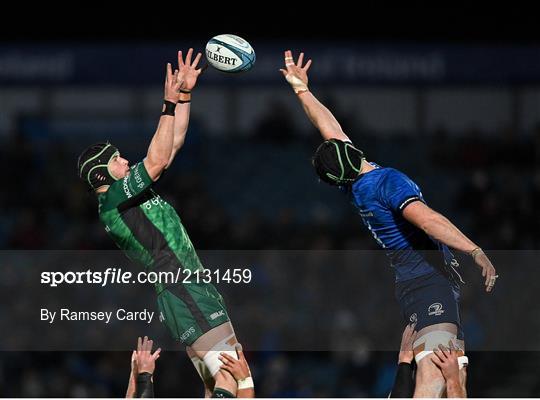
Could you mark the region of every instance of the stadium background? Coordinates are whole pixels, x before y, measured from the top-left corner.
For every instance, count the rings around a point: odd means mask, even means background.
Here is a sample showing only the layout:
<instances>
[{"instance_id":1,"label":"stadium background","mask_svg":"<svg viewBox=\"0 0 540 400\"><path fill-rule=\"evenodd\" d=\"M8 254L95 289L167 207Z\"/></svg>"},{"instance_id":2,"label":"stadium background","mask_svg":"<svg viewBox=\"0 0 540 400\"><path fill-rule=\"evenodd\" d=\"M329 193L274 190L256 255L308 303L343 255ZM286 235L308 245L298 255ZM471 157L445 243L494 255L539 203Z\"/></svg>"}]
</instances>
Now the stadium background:
<instances>
[{"instance_id":1,"label":"stadium background","mask_svg":"<svg viewBox=\"0 0 540 400\"><path fill-rule=\"evenodd\" d=\"M458 32L435 18L416 30L393 18L383 26L367 25L365 15L357 31L288 30L265 33L252 27L236 32L252 42L259 60L250 75L230 77L210 71L202 77L193 97L191 125L186 144L160 188L161 195L176 205L197 249L260 249L374 249L371 239L340 195L316 181L308 160L319 139L278 71L282 49L305 50L313 59L311 89L330 107L354 142L378 163L402 169L419 183L430 205L446 214L486 249L526 250L539 248L539 216L535 209L540 200L540 63L538 34L522 13L521 30L498 29L516 16L511 13L488 28L472 18L463 21ZM9 31L0 46L0 161L5 191L0 198L0 246L4 249L114 249L97 220L95 203L76 179L75 160L82 146L105 137L118 144L131 162L140 159L157 122L161 97L162 65L175 57L175 49L201 49L212 34L229 31L225 25L211 31L198 27L186 35L160 30L156 21L151 35L140 28L127 34L87 32L74 23L63 32L53 27L45 34L22 35ZM396 353L371 353L360 347L356 353L248 352L260 396L339 397L385 396L392 383ZM0 395L5 396L120 396L124 393L129 369L129 353L73 353L3 352L0 362ZM469 386L470 396L540 396L537 352L479 352L472 355ZM200 396L199 380L187 358L171 352L162 355L158 363L157 396ZM336 317L346 328L358 316L349 310L336 310ZM2 329L8 329L9 321L2 321ZM339 74L331 73L338 64Z\"/></svg>"}]
</instances>

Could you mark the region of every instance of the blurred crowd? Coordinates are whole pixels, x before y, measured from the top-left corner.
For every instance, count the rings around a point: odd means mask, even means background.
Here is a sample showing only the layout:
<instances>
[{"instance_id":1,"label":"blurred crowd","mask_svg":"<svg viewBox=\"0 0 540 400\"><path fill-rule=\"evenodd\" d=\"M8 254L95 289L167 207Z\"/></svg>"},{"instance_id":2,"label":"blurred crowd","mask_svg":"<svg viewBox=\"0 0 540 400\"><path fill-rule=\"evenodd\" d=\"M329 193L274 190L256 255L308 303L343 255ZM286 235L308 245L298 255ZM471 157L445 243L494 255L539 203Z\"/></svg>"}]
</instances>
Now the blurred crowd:
<instances>
[{"instance_id":1,"label":"blurred crowd","mask_svg":"<svg viewBox=\"0 0 540 400\"><path fill-rule=\"evenodd\" d=\"M375 249L375 243L341 193L318 182L310 166L310 156L319 141L316 133L307 138L287 133L287 109L261 120L252 136L215 138L205 134L202 122L195 135L190 135L176 162L155 187L162 197L175 206L197 249L224 249L325 250ZM540 248L540 216L535 207L540 201L540 130L529 135L521 135L516 132L465 132L457 137L442 130L421 137L403 136L379 137L369 132L354 132L349 135L373 162L401 169L419 183L429 204L446 215L486 250L524 250ZM0 199L0 248L24 250L114 249L115 245L106 235L97 218L96 200L76 177L76 159L83 146L90 144L80 140L38 140L21 130L4 136L0 148L0 166L5 190ZM354 352L349 341L344 350L310 352L246 351L256 382L257 395L268 397L346 397L387 396L393 381L397 352L371 352L363 337L354 337ZM11 397L82 397L123 396L129 374L129 352L4 352L0 359L0 395ZM537 353L478 352L470 355L469 392L471 396L540 396L540 382L535 372L540 368L540 358ZM188 358L179 351L163 353L156 376L156 395L169 397L202 396L202 385ZM307 302L323 290L327 275L299 272L303 279L300 286L308 289L301 300ZM117 145L132 163L144 157L145 142L121 140ZM356 323L354 314L336 308L333 324L344 332ZM284 341L269 332L267 341Z\"/></svg>"}]
</instances>

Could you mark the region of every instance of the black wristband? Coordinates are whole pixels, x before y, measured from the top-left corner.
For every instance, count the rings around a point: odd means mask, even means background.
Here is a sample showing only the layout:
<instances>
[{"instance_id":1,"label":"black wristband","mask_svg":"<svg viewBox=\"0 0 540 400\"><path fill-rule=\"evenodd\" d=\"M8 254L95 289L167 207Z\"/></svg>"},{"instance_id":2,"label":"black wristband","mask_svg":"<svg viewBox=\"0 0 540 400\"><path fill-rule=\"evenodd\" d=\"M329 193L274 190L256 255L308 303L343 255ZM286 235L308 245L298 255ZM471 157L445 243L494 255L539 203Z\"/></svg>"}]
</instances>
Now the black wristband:
<instances>
[{"instance_id":1,"label":"black wristband","mask_svg":"<svg viewBox=\"0 0 540 400\"><path fill-rule=\"evenodd\" d=\"M191 90L189 90L179 89L179 91L180 93L189 94L191 93Z\"/></svg>"},{"instance_id":2,"label":"black wristband","mask_svg":"<svg viewBox=\"0 0 540 400\"><path fill-rule=\"evenodd\" d=\"M152 374L147 372L143 372L138 374L136 380L136 398L153 398L154 396L153 386L152 379Z\"/></svg>"},{"instance_id":3,"label":"black wristband","mask_svg":"<svg viewBox=\"0 0 540 400\"><path fill-rule=\"evenodd\" d=\"M191 100L179 100L178 104L182 104L191 103Z\"/></svg>"},{"instance_id":4,"label":"black wristband","mask_svg":"<svg viewBox=\"0 0 540 400\"><path fill-rule=\"evenodd\" d=\"M162 114L163 115L175 116L175 111L176 103L166 100L164 100L164 105L163 109Z\"/></svg>"}]
</instances>

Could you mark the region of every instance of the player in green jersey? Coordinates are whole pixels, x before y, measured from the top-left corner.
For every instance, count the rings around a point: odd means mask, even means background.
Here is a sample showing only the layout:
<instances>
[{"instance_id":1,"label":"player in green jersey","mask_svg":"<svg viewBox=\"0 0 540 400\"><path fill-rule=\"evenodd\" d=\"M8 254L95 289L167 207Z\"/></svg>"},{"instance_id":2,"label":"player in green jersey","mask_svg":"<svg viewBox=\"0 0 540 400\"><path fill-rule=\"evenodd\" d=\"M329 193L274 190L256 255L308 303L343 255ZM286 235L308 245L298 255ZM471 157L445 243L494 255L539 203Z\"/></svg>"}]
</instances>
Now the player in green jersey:
<instances>
[{"instance_id":1,"label":"player in green jersey","mask_svg":"<svg viewBox=\"0 0 540 400\"><path fill-rule=\"evenodd\" d=\"M97 195L99 206L99 217L108 233L120 248L131 258L142 263L147 271L162 272L172 272L181 278L175 283L155 283L160 318L175 339L185 344L189 355L205 384L207 395L211 394L215 397L233 397L243 391L229 373L220 369L222 363L219 359L221 351L237 358L235 347L237 340L222 297L212 284L193 279L186 283L183 279L186 275L180 272L188 270L192 272L204 269L176 211L152 189L152 185L171 164L177 152L183 145L189 121L191 93L201 72L197 66L202 55L198 53L192 63L193 49L189 49L184 62L182 52L178 53L179 69L173 72L171 64L167 64L162 115L144 160L130 167L127 160L121 157L119 150L110 143L99 143L89 147L79 156L78 165L79 175Z\"/></svg>"}]
</instances>

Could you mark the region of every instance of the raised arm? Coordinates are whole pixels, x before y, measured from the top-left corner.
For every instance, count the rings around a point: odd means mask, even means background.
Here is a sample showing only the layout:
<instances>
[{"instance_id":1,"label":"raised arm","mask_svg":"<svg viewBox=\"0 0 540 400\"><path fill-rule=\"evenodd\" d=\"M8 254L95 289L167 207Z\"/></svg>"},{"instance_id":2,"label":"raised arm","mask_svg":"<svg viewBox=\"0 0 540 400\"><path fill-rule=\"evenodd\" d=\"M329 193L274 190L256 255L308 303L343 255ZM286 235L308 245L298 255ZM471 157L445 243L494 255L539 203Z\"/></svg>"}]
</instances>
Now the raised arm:
<instances>
[{"instance_id":1,"label":"raised arm","mask_svg":"<svg viewBox=\"0 0 540 400\"><path fill-rule=\"evenodd\" d=\"M428 235L452 248L466 253L472 256L476 264L482 271L482 275L485 279L486 292L490 292L493 288L496 280L498 276L491 262L479 246L472 241L444 216L428 207L426 204L420 201L416 201L406 206L403 211L404 218L422 230Z\"/></svg>"},{"instance_id":2,"label":"raised arm","mask_svg":"<svg viewBox=\"0 0 540 400\"><path fill-rule=\"evenodd\" d=\"M175 109L173 146L166 168L170 166L176 155L179 149L183 146L189 123L191 96L191 92L195 86L198 78L202 72L202 68L196 68L203 54L198 53L192 63L193 48L190 48L186 54L185 63L181 51L178 52L178 65L179 69L177 79L180 85L180 97Z\"/></svg>"},{"instance_id":3,"label":"raised arm","mask_svg":"<svg viewBox=\"0 0 540 400\"><path fill-rule=\"evenodd\" d=\"M302 105L308 117L316 128L319 130L323 138L327 140L335 138L344 141L350 141L333 115L313 94L308 88L308 79L307 72L311 66L312 60L308 60L303 66L304 53L300 53L297 63L295 63L291 51L287 50L285 53L285 69L279 69L293 89Z\"/></svg>"},{"instance_id":4,"label":"raised arm","mask_svg":"<svg viewBox=\"0 0 540 400\"><path fill-rule=\"evenodd\" d=\"M152 139L145 159L144 160L144 165L148 173L152 180L157 180L168 164L173 146L173 132L175 108L179 100L179 95L180 83L177 79L178 75L178 69L173 74L171 64L168 62L165 82L164 95L164 103L162 112L157 129Z\"/></svg>"}]
</instances>

